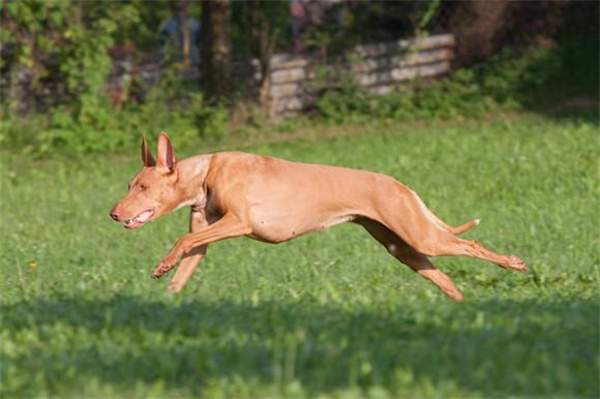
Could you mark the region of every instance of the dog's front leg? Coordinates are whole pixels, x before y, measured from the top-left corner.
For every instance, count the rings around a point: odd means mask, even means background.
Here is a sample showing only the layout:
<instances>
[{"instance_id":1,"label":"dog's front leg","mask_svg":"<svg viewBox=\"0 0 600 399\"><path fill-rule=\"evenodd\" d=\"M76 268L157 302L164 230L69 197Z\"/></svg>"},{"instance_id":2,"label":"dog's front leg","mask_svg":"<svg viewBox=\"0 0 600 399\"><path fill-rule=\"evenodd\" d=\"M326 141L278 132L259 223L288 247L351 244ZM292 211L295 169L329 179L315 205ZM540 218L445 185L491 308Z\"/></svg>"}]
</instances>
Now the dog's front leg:
<instances>
[{"instance_id":1,"label":"dog's front leg","mask_svg":"<svg viewBox=\"0 0 600 399\"><path fill-rule=\"evenodd\" d=\"M181 291L195 270L199 263L206 254L207 249L207 245L203 245L192 249L189 253L184 255L176 272L169 285L168 290L174 293ZM197 232L206 227L209 223L206 217L204 209L198 210L192 208L190 214L189 228L191 233Z\"/></svg>"},{"instance_id":2,"label":"dog's front leg","mask_svg":"<svg viewBox=\"0 0 600 399\"><path fill-rule=\"evenodd\" d=\"M234 237L248 234L252 231L249 225L233 214L228 213L216 222L199 230L200 231L187 234L178 241L170 252L157 267L151 276L156 279L161 277L175 266L180 257L191 252L193 248L206 245L210 243Z\"/></svg>"}]
</instances>

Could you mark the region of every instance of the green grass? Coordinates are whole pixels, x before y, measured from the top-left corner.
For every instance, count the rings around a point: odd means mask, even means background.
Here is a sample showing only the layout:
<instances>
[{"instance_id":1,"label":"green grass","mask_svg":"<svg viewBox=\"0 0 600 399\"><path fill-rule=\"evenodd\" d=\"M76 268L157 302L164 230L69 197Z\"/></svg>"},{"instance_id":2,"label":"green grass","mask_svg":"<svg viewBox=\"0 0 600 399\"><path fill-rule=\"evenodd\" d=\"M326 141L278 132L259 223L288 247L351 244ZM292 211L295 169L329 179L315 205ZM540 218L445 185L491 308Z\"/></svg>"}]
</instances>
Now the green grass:
<instances>
[{"instance_id":1,"label":"green grass","mask_svg":"<svg viewBox=\"0 0 600 399\"><path fill-rule=\"evenodd\" d=\"M110 207L125 192L127 180L139 168L137 152L125 157L90 157L74 164L59 161L29 162L5 160L2 169L2 219L0 303L1 397L236 397L375 397L599 397L599 308L598 161L600 154L597 124L583 120L525 117L501 121L434 128L397 125L374 128L366 126L363 134L317 141L310 139L254 147L250 150L296 160L358 167L391 174L419 192L431 209L452 225L480 216L482 224L467 235L500 252L521 255L531 267L530 274L511 273L488 263L462 258L440 258L434 262L452 277L465 294L465 304L454 304L427 282L393 259L357 226L346 225L273 247L243 238L215 244L185 290L175 297L166 293L167 278L155 283L149 273L187 227L185 210L136 231L125 231L107 217ZM179 151L187 155L203 150L186 148ZM178 133L172 132L176 150Z\"/></svg>"}]
</instances>

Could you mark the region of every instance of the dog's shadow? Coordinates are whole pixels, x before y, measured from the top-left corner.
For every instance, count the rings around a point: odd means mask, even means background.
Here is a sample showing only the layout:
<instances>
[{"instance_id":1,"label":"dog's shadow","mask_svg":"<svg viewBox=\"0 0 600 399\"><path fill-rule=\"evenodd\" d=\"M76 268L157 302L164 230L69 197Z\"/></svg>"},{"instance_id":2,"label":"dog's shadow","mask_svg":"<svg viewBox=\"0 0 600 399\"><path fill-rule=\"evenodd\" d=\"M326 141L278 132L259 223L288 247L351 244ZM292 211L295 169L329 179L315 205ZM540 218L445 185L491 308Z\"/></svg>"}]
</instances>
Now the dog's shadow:
<instances>
[{"instance_id":1,"label":"dog's shadow","mask_svg":"<svg viewBox=\"0 0 600 399\"><path fill-rule=\"evenodd\" d=\"M93 378L118 389L162 380L164 388L199 395L209 383L241 380L262 384L299 382L310 396L353 386L366 387L377 385L401 394L405 387L422 387L424 396L431 387L489 396L522 395L594 396L599 392L595 380L598 366L594 359L598 337L590 323L597 319L598 303L585 301L544 303L500 300L444 306L442 310L429 313L414 306L401 313L398 307L376 313L351 307L347 309L314 304L266 302L256 304L194 301L179 304L159 301L145 301L133 296L117 296L107 300L95 301L72 297L47 301L24 302L1 306L2 329L14 337L33 331L47 340L45 347L29 348L11 359L22 373L41 371L48 381L72 378L75 386Z\"/></svg>"}]
</instances>

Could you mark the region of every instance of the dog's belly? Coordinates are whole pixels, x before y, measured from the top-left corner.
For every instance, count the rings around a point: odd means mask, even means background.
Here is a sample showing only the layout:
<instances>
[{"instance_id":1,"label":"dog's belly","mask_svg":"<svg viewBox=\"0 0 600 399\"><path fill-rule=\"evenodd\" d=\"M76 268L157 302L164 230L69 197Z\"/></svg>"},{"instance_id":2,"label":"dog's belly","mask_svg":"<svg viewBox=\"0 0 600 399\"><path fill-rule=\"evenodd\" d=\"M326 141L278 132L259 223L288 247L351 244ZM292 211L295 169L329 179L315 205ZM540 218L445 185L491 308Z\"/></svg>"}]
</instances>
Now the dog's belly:
<instances>
[{"instance_id":1,"label":"dog's belly","mask_svg":"<svg viewBox=\"0 0 600 399\"><path fill-rule=\"evenodd\" d=\"M269 243L281 243L309 233L326 229L332 226L350 221L357 217L352 214L342 214L320 218L311 218L303 217L299 214L274 214L262 215L261 212L254 212L251 222L252 233L248 235L250 238Z\"/></svg>"}]
</instances>

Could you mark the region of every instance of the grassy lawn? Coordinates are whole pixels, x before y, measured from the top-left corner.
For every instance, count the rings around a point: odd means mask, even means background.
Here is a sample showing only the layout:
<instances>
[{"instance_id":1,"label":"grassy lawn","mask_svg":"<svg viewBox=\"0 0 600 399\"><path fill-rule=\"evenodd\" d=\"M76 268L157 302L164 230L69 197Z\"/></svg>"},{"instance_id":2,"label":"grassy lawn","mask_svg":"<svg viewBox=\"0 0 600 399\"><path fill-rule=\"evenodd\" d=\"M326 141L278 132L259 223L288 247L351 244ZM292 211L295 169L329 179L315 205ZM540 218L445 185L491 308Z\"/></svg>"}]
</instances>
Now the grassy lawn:
<instances>
[{"instance_id":1,"label":"grassy lawn","mask_svg":"<svg viewBox=\"0 0 600 399\"><path fill-rule=\"evenodd\" d=\"M0 366L1 397L220 397L224 398L265 397L419 397L598 397L600 244L598 209L600 148L596 123L528 116L501 121L435 128L397 125L365 129L362 134L323 140L303 139L254 147L249 150L295 160L336 164L390 173L417 191L435 213L453 225L479 216L482 225L467 234L501 253L517 254L529 262L530 274L511 273L484 262L460 258L435 259L435 263L453 278L465 295L464 304L454 304L431 285L395 260L357 226L345 225L274 247L243 238L212 245L203 264L183 292L175 297L164 292L169 279L151 281L149 273L187 227L187 212L183 210L134 232L122 229L107 216L110 207L126 190L127 181L139 167L138 155L95 157L73 163L50 161L27 163L8 161L0 168L2 187L1 205ZM202 147L179 149L180 156L201 152ZM178 132L170 132L177 151Z\"/></svg>"}]
</instances>

